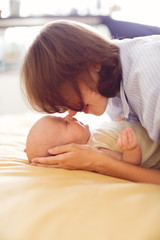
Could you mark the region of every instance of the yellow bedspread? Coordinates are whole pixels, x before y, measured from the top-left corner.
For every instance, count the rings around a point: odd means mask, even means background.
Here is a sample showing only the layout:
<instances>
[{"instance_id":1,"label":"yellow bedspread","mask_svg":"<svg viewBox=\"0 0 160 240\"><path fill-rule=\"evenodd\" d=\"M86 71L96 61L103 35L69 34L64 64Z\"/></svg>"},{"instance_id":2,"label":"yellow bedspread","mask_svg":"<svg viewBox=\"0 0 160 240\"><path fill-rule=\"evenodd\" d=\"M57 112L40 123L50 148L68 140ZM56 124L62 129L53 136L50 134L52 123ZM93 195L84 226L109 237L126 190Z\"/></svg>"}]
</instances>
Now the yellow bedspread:
<instances>
[{"instance_id":1,"label":"yellow bedspread","mask_svg":"<svg viewBox=\"0 0 160 240\"><path fill-rule=\"evenodd\" d=\"M30 166L23 150L25 146L26 135L33 122L37 119L37 115L24 114L16 116L12 115L5 116L0 118L0 240L100 240L160 240L160 186L148 184L138 184L94 173L82 171L73 171Z\"/></svg>"}]
</instances>

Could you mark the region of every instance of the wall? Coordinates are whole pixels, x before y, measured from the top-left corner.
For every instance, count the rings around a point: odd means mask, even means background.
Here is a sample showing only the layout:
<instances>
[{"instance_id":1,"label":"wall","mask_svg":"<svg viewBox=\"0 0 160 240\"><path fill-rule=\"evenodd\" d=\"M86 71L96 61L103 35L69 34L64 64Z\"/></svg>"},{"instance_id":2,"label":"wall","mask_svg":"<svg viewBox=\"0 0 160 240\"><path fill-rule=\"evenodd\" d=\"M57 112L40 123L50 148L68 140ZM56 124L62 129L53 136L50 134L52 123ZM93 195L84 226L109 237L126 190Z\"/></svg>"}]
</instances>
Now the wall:
<instances>
[{"instance_id":1,"label":"wall","mask_svg":"<svg viewBox=\"0 0 160 240\"><path fill-rule=\"evenodd\" d=\"M30 110L28 111L32 111L27 106L24 101L22 97L22 95L20 89L19 71L17 70L7 70L9 71L1 72L0 75L0 115L5 114L17 113L21 113Z\"/></svg>"}]
</instances>

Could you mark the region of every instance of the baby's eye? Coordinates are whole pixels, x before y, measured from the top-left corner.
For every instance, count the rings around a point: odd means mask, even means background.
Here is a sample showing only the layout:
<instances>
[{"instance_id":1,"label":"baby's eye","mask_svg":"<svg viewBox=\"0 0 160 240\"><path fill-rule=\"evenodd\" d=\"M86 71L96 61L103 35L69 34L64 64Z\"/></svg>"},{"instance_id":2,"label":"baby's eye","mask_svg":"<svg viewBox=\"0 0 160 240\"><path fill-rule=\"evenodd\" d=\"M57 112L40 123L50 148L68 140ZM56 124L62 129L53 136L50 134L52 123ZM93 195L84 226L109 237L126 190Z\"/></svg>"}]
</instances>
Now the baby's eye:
<instances>
[{"instance_id":1,"label":"baby's eye","mask_svg":"<svg viewBox=\"0 0 160 240\"><path fill-rule=\"evenodd\" d=\"M68 126L69 122L65 120L64 119L64 123L67 127Z\"/></svg>"}]
</instances>

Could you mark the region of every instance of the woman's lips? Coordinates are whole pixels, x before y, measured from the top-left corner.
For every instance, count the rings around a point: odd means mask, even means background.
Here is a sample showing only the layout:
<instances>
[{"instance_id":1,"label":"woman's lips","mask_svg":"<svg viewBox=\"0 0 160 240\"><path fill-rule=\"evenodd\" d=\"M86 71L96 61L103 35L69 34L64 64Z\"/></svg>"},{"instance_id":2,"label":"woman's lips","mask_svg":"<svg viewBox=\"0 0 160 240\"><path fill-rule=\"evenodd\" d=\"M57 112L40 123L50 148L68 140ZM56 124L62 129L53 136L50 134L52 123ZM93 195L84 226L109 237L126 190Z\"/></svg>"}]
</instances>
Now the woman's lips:
<instances>
[{"instance_id":1,"label":"woman's lips","mask_svg":"<svg viewBox=\"0 0 160 240\"><path fill-rule=\"evenodd\" d=\"M88 113L88 104L86 105L85 106L83 110L84 113Z\"/></svg>"}]
</instances>

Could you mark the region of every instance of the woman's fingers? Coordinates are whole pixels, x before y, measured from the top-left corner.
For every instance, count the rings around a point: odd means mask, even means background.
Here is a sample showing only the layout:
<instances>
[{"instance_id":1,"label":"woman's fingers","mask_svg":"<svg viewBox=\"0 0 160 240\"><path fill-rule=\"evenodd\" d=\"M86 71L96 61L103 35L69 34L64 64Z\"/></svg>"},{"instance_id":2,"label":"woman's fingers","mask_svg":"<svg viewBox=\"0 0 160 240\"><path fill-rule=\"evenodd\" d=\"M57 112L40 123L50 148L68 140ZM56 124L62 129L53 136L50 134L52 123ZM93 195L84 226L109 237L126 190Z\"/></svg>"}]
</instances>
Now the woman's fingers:
<instances>
[{"instance_id":1,"label":"woman's fingers","mask_svg":"<svg viewBox=\"0 0 160 240\"><path fill-rule=\"evenodd\" d=\"M49 150L49 153L53 155L54 156L41 157L35 158L30 161L35 164L37 164L35 163L54 165L59 165L61 161L61 165L63 160L68 158L70 156L68 156L72 151L72 153L76 151L83 150L85 150L90 147L87 145L71 144L67 144L69 145L64 145L55 147Z\"/></svg>"},{"instance_id":2,"label":"woman's fingers","mask_svg":"<svg viewBox=\"0 0 160 240\"><path fill-rule=\"evenodd\" d=\"M47 164L52 165L58 165L60 160L62 156L60 155L56 155L54 156L43 157L33 158L31 161L31 163L38 164L36 163L44 164L49 165Z\"/></svg>"},{"instance_id":3,"label":"woman's fingers","mask_svg":"<svg viewBox=\"0 0 160 240\"><path fill-rule=\"evenodd\" d=\"M86 149L90 146L86 145L82 145L74 143L69 144L65 145L57 146L48 150L49 153L53 155L61 154L64 153L78 150L82 149Z\"/></svg>"},{"instance_id":4,"label":"woman's fingers","mask_svg":"<svg viewBox=\"0 0 160 240\"><path fill-rule=\"evenodd\" d=\"M52 156L35 158L31 160L31 164L37 166L37 164L50 165L50 166L53 165L53 167L59 167L59 168L75 170L76 169L82 169L87 170L91 168L93 159L95 157L95 153L98 152L94 150L90 147L86 145L73 144L69 144L69 145L60 146L56 147L52 153L53 154L55 154Z\"/></svg>"},{"instance_id":5,"label":"woman's fingers","mask_svg":"<svg viewBox=\"0 0 160 240\"><path fill-rule=\"evenodd\" d=\"M44 164L34 163L30 163L30 165L35 166L41 167L54 168L59 168L59 166L57 165L50 165Z\"/></svg>"}]
</instances>

